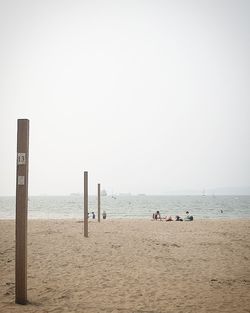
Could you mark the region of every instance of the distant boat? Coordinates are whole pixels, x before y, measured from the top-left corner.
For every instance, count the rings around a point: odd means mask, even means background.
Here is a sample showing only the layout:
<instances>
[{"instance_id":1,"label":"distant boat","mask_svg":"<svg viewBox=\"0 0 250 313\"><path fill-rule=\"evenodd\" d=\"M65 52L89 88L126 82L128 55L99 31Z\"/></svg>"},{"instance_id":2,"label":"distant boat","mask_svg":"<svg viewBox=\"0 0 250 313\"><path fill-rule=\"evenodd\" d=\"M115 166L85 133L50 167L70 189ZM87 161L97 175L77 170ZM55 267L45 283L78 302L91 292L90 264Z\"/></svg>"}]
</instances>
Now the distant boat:
<instances>
[{"instance_id":1,"label":"distant boat","mask_svg":"<svg viewBox=\"0 0 250 313\"><path fill-rule=\"evenodd\" d=\"M101 190L101 196L107 196L107 193L105 189Z\"/></svg>"}]
</instances>

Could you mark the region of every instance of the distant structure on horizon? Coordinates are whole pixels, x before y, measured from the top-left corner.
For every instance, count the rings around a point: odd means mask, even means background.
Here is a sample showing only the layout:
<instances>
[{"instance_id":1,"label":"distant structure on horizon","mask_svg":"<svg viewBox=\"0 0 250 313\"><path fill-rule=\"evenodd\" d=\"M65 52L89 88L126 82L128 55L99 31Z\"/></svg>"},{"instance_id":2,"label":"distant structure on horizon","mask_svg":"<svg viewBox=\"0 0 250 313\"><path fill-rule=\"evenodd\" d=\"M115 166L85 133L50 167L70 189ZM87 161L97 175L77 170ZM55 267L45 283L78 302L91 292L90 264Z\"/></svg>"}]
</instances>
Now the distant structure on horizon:
<instances>
[{"instance_id":1,"label":"distant structure on horizon","mask_svg":"<svg viewBox=\"0 0 250 313\"><path fill-rule=\"evenodd\" d=\"M124 196L131 196L131 193L119 193L118 195L123 197Z\"/></svg>"},{"instance_id":2,"label":"distant structure on horizon","mask_svg":"<svg viewBox=\"0 0 250 313\"><path fill-rule=\"evenodd\" d=\"M71 193L70 196L82 196L84 194L78 193Z\"/></svg>"}]
</instances>

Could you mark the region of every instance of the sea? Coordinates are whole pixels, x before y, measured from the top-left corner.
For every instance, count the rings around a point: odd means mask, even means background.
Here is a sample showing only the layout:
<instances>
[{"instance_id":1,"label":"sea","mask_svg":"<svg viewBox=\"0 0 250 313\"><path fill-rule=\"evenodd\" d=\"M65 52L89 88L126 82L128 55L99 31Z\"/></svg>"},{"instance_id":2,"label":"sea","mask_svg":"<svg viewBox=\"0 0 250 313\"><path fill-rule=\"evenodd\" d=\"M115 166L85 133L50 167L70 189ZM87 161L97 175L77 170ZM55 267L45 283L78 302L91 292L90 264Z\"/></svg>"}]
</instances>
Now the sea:
<instances>
[{"instance_id":1,"label":"sea","mask_svg":"<svg viewBox=\"0 0 250 313\"><path fill-rule=\"evenodd\" d=\"M175 196L131 195L121 196L113 195L111 196L105 196L101 197L101 211L105 210L107 214L107 218L113 219L122 218L135 218L148 219L152 218L152 214L159 210L162 216L174 216L178 215L184 217L187 210L195 219L250 219L250 196L192 196ZM28 206L28 219L83 219L83 196L72 195L70 196L33 196L29 197ZM15 219L15 197L0 197L0 219ZM97 196L89 196L88 201L89 213L93 212L97 215Z\"/></svg>"}]
</instances>

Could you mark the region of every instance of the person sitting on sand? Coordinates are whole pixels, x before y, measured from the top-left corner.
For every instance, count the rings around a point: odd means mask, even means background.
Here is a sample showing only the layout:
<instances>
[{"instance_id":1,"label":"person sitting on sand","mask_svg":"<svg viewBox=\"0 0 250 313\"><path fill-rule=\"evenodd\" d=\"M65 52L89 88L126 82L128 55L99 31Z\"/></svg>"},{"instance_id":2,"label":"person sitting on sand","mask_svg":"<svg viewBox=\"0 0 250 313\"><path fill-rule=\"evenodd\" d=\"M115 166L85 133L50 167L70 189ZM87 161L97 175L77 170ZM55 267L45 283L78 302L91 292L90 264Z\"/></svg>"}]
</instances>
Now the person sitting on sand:
<instances>
[{"instance_id":1,"label":"person sitting on sand","mask_svg":"<svg viewBox=\"0 0 250 313\"><path fill-rule=\"evenodd\" d=\"M167 215L165 219L167 223L167 221L172 221L173 221L173 220L172 216L167 217Z\"/></svg>"},{"instance_id":2,"label":"person sitting on sand","mask_svg":"<svg viewBox=\"0 0 250 313\"><path fill-rule=\"evenodd\" d=\"M159 220L157 219L162 220L161 218L160 211L155 211L157 212L153 214L153 219L155 220Z\"/></svg>"},{"instance_id":3,"label":"person sitting on sand","mask_svg":"<svg viewBox=\"0 0 250 313\"><path fill-rule=\"evenodd\" d=\"M107 216L106 211L103 211L102 215L103 219L106 219Z\"/></svg>"},{"instance_id":4,"label":"person sitting on sand","mask_svg":"<svg viewBox=\"0 0 250 313\"><path fill-rule=\"evenodd\" d=\"M183 221L183 219L178 215L176 215L176 217L175 221Z\"/></svg>"},{"instance_id":5,"label":"person sitting on sand","mask_svg":"<svg viewBox=\"0 0 250 313\"><path fill-rule=\"evenodd\" d=\"M190 215L189 211L186 211L186 218L185 216L184 221L193 221L193 217L194 216Z\"/></svg>"}]
</instances>

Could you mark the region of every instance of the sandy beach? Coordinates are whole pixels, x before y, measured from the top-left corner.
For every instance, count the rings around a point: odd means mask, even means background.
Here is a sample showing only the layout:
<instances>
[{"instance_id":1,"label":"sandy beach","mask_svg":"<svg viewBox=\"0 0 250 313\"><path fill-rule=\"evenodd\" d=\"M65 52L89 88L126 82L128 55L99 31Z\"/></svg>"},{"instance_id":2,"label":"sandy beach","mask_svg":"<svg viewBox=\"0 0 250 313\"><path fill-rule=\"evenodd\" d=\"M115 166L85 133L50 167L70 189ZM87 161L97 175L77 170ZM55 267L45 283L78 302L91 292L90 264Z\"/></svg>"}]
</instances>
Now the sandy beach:
<instances>
[{"instance_id":1,"label":"sandy beach","mask_svg":"<svg viewBox=\"0 0 250 313\"><path fill-rule=\"evenodd\" d=\"M189 222L165 222L145 220L123 220L89 221L89 238L83 237L83 223L77 220L30 220L28 224L28 306L14 304L15 236L14 220L0 220L0 312L88 312L92 313L103 312L115 313L148 312L156 313L165 312L193 312L250 312L250 220L204 220Z\"/></svg>"}]
</instances>

